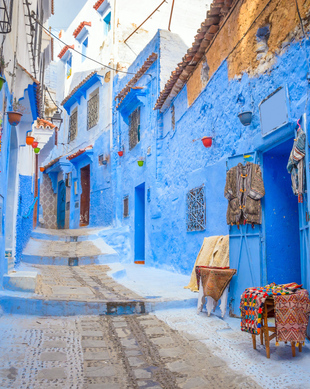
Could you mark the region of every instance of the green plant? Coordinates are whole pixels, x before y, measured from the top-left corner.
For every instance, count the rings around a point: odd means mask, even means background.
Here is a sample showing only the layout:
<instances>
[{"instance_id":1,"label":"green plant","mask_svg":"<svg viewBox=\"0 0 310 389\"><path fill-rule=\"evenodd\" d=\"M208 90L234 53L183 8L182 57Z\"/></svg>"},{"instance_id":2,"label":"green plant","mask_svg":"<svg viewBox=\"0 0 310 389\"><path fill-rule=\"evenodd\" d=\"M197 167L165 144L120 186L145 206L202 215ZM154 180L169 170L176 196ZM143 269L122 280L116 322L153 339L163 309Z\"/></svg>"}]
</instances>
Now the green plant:
<instances>
[{"instance_id":1,"label":"green plant","mask_svg":"<svg viewBox=\"0 0 310 389\"><path fill-rule=\"evenodd\" d=\"M12 111L21 113L22 114L27 113L27 111L26 107L24 107L15 97L12 105Z\"/></svg>"},{"instance_id":2,"label":"green plant","mask_svg":"<svg viewBox=\"0 0 310 389\"><path fill-rule=\"evenodd\" d=\"M0 76L2 76L4 72L4 70L7 66L8 68L9 62L6 63L3 54L0 54Z\"/></svg>"}]
</instances>

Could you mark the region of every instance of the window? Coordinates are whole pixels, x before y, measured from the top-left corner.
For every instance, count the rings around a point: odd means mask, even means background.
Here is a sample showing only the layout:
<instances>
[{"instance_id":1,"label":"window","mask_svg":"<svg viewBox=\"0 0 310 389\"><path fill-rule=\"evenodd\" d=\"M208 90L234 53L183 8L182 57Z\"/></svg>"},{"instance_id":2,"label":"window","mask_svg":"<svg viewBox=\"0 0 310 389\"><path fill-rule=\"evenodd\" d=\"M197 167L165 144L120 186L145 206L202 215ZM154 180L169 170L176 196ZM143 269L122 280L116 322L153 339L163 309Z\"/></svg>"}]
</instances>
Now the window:
<instances>
[{"instance_id":1,"label":"window","mask_svg":"<svg viewBox=\"0 0 310 389\"><path fill-rule=\"evenodd\" d=\"M77 107L70 116L69 123L68 140L68 142L70 142L76 138L77 132L77 122L78 116Z\"/></svg>"},{"instance_id":2,"label":"window","mask_svg":"<svg viewBox=\"0 0 310 389\"><path fill-rule=\"evenodd\" d=\"M125 198L124 196L123 203L123 216L124 218L129 216L129 198L127 195Z\"/></svg>"},{"instance_id":3,"label":"window","mask_svg":"<svg viewBox=\"0 0 310 389\"><path fill-rule=\"evenodd\" d=\"M99 117L99 91L98 89L91 94L87 104L87 130L91 129L92 128L98 123Z\"/></svg>"},{"instance_id":4,"label":"window","mask_svg":"<svg viewBox=\"0 0 310 389\"><path fill-rule=\"evenodd\" d=\"M88 42L88 37L83 41L82 46L82 54L85 55L87 54ZM82 62L84 62L86 58L83 55L82 58Z\"/></svg>"},{"instance_id":5,"label":"window","mask_svg":"<svg viewBox=\"0 0 310 389\"><path fill-rule=\"evenodd\" d=\"M65 184L67 187L71 187L71 183L72 179L71 171L70 173L66 173L65 176Z\"/></svg>"},{"instance_id":6,"label":"window","mask_svg":"<svg viewBox=\"0 0 310 389\"><path fill-rule=\"evenodd\" d=\"M111 29L111 13L110 11L104 19L103 18L104 24L104 33L106 36Z\"/></svg>"},{"instance_id":7,"label":"window","mask_svg":"<svg viewBox=\"0 0 310 389\"><path fill-rule=\"evenodd\" d=\"M140 141L140 107L136 109L130 114L129 119L129 150L132 150Z\"/></svg>"},{"instance_id":8,"label":"window","mask_svg":"<svg viewBox=\"0 0 310 389\"><path fill-rule=\"evenodd\" d=\"M70 55L66 62L66 77L67 79L70 78L70 77L72 73L72 55Z\"/></svg>"},{"instance_id":9,"label":"window","mask_svg":"<svg viewBox=\"0 0 310 389\"><path fill-rule=\"evenodd\" d=\"M187 232L194 231L201 231L205 230L206 221L205 200L205 187L203 186L190 190L187 194L187 203L186 201L187 209Z\"/></svg>"},{"instance_id":10,"label":"window","mask_svg":"<svg viewBox=\"0 0 310 389\"><path fill-rule=\"evenodd\" d=\"M171 125L173 132L175 129L175 109L174 105L172 105L171 110Z\"/></svg>"}]
</instances>

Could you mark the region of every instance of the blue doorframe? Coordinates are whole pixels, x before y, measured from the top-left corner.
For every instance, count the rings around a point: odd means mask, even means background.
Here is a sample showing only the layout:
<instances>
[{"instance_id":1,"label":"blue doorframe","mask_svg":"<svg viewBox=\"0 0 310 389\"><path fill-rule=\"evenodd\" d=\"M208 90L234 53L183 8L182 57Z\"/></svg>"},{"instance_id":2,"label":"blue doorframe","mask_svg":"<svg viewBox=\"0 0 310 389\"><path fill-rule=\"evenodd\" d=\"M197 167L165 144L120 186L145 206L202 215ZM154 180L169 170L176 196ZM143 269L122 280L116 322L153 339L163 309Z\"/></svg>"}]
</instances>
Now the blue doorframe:
<instances>
[{"instance_id":1,"label":"blue doorframe","mask_svg":"<svg viewBox=\"0 0 310 389\"><path fill-rule=\"evenodd\" d=\"M135 235L134 240L135 244L134 249L134 261L140 263L144 263L145 259L145 182L135 188Z\"/></svg>"},{"instance_id":2,"label":"blue doorframe","mask_svg":"<svg viewBox=\"0 0 310 389\"><path fill-rule=\"evenodd\" d=\"M229 302L230 314L240 316L240 297L244 290L248 287L260 286L264 282L265 274L265 266L263 253L264 247L263 243L264 241L262 225L255 225L253 229L252 226L248 225L240 225L239 228L235 225L229 227L229 235L230 267L237 270L237 274L232 279L230 286ZM245 164L247 161L260 164L259 156L257 152L239 155L228 158L227 163L227 171L239 163Z\"/></svg>"},{"instance_id":3,"label":"blue doorframe","mask_svg":"<svg viewBox=\"0 0 310 389\"><path fill-rule=\"evenodd\" d=\"M65 184L63 180L61 180L58 184L57 206L57 225L58 229L64 229L65 225L65 216L66 196L66 188Z\"/></svg>"}]
</instances>

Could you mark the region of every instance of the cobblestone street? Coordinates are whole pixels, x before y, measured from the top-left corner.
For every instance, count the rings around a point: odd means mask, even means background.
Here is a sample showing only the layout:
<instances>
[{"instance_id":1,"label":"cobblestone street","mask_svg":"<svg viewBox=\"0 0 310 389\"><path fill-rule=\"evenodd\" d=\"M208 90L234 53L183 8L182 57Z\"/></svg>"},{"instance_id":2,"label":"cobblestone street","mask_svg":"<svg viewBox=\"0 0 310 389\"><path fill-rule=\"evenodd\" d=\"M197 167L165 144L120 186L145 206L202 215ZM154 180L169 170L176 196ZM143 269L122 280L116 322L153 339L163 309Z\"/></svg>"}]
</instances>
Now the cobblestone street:
<instances>
[{"instance_id":1,"label":"cobblestone street","mask_svg":"<svg viewBox=\"0 0 310 389\"><path fill-rule=\"evenodd\" d=\"M228 368L224 361L214 356L210 350L200 342L191 342L151 314L141 316L92 316L65 318L52 318L24 317L22 322L20 316L1 316L0 321L1 340L0 381L0 388L32 389L81 388L89 389L162 388L166 389L179 388L189 389L202 388L215 389L238 388L260 388L257 384L248 377L237 374Z\"/></svg>"}]
</instances>

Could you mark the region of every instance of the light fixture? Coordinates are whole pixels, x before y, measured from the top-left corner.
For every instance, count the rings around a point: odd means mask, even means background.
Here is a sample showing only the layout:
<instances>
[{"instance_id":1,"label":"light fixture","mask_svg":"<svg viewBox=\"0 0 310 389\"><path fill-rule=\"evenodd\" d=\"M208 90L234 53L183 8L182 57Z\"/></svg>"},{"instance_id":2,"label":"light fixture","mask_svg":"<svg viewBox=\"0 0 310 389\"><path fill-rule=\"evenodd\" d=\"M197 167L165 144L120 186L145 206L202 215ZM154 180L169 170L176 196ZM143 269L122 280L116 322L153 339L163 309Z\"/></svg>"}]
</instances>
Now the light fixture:
<instances>
[{"instance_id":1,"label":"light fixture","mask_svg":"<svg viewBox=\"0 0 310 389\"><path fill-rule=\"evenodd\" d=\"M51 119L51 121L58 129L59 131L61 126L61 125L63 121L63 120L61 116L61 111L60 113L59 108L57 108L57 111L56 111Z\"/></svg>"},{"instance_id":2,"label":"light fixture","mask_svg":"<svg viewBox=\"0 0 310 389\"><path fill-rule=\"evenodd\" d=\"M238 114L239 119L243 126L249 126L251 124L252 120L252 115L253 115L252 111L245 111Z\"/></svg>"}]
</instances>

